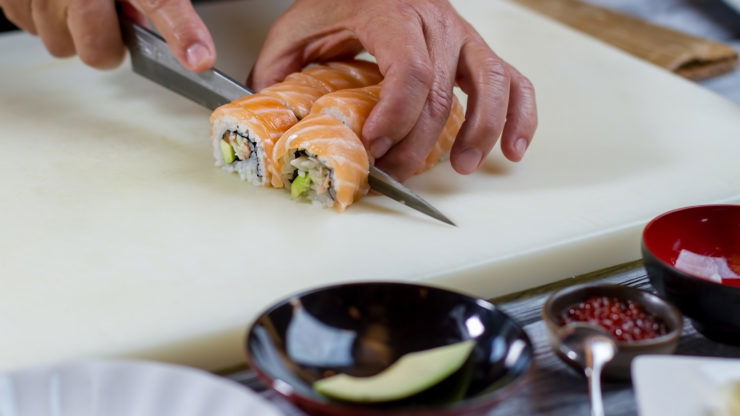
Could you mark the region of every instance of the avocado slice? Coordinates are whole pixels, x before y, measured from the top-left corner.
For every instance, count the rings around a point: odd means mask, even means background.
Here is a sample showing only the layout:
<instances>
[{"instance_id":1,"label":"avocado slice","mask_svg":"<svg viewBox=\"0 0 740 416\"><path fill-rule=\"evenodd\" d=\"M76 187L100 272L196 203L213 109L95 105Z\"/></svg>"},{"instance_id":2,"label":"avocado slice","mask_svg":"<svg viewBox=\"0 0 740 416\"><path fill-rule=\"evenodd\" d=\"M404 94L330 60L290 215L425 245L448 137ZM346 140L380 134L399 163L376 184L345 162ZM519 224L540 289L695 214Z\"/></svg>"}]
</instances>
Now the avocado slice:
<instances>
[{"instance_id":1,"label":"avocado slice","mask_svg":"<svg viewBox=\"0 0 740 416\"><path fill-rule=\"evenodd\" d=\"M322 379L314 383L314 389L323 395L336 399L352 402L366 403L395 401L409 397L421 392L439 383L461 368L467 360L475 345L474 339L466 341L422 351L406 354L382 372L370 377L357 377L341 374Z\"/></svg>"},{"instance_id":2,"label":"avocado slice","mask_svg":"<svg viewBox=\"0 0 740 416\"><path fill-rule=\"evenodd\" d=\"M236 155L234 150L232 146L224 140L220 140L220 147L221 151L225 164L229 164L233 163L236 159Z\"/></svg>"},{"instance_id":3,"label":"avocado slice","mask_svg":"<svg viewBox=\"0 0 740 416\"><path fill-rule=\"evenodd\" d=\"M310 177L306 171L302 174L297 176L293 181L291 185L291 198L298 198L304 193L309 190L312 182Z\"/></svg>"}]
</instances>

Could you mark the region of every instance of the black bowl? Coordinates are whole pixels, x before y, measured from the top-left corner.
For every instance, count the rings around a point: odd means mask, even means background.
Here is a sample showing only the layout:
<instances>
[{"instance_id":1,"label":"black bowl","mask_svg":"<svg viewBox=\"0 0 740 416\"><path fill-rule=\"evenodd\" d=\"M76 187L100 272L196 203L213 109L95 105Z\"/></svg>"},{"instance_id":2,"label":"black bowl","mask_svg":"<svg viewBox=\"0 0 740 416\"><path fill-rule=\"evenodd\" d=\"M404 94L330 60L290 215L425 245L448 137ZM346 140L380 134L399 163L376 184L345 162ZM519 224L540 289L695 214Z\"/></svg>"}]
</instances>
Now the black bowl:
<instances>
[{"instance_id":1,"label":"black bowl","mask_svg":"<svg viewBox=\"0 0 740 416\"><path fill-rule=\"evenodd\" d=\"M687 253L695 259L705 256L713 262L718 259L737 270L740 259L740 205L708 205L684 208L666 213L652 220L644 229L642 241L642 255L651 283L660 294L672 302L689 318L696 329L706 336L717 341L740 345L740 288L714 282L698 275L702 268L681 266L685 260L678 261L680 256L686 259Z\"/></svg>"},{"instance_id":2,"label":"black bowl","mask_svg":"<svg viewBox=\"0 0 740 416\"><path fill-rule=\"evenodd\" d=\"M413 284L373 282L342 284L308 291L285 299L263 313L252 325L247 336L246 347L249 362L263 381L281 395L314 414L339 415L464 415L483 414L506 396L525 379L530 370L534 352L527 334L514 320L486 301L443 289ZM401 401L379 405L360 405L334 401L314 391L312 386L315 381L334 373L345 373L356 376L370 376L383 370L404 354L427 349L475 338L477 344L467 363L458 371L440 384L423 393Z\"/></svg>"}]
</instances>

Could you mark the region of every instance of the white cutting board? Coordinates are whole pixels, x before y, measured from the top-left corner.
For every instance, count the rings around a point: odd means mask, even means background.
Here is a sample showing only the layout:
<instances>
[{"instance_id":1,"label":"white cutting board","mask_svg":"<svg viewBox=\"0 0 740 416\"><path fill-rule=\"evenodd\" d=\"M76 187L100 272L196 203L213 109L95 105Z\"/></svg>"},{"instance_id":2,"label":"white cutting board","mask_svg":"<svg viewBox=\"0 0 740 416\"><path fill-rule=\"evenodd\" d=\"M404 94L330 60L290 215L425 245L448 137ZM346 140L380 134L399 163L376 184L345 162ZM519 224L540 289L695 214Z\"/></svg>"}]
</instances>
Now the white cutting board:
<instances>
[{"instance_id":1,"label":"white cutting board","mask_svg":"<svg viewBox=\"0 0 740 416\"><path fill-rule=\"evenodd\" d=\"M255 188L213 167L208 142L208 112L123 68L99 73L72 60L53 60L44 51L39 40L25 35L0 36L0 303L0 368L85 356L138 356L216 369L242 362L242 338L249 320L273 301L308 287L357 279L385 279L432 282L486 297L506 293L639 258L639 230L648 219L664 211L689 204L740 200L740 107L694 85L511 4L499 1L455 1L499 53L532 78L537 88L541 123L535 142L520 165L503 161L498 150L478 173L463 178L444 165L408 183L459 224L458 229L438 223L381 197L369 197L342 214L292 202L283 191ZM220 64L237 77L245 76L268 24L289 1L257 0L203 6L202 13L215 29L221 57L238 57Z\"/></svg>"}]
</instances>

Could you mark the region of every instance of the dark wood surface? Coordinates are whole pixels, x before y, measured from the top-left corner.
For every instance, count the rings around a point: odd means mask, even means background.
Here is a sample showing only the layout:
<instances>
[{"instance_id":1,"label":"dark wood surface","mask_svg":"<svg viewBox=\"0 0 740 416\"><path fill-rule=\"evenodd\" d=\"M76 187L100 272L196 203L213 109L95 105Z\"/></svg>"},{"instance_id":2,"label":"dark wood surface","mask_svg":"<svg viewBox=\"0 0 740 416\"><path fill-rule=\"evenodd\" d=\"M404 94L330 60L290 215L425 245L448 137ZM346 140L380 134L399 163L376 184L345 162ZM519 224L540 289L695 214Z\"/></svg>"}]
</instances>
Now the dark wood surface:
<instances>
[{"instance_id":1,"label":"dark wood surface","mask_svg":"<svg viewBox=\"0 0 740 416\"><path fill-rule=\"evenodd\" d=\"M535 347L535 367L531 378L525 386L491 412L491 416L516 415L589 415L587 386L584 377L567 367L553 354L547 342L545 328L540 316L541 307L548 295L563 287L586 282L604 282L617 283L652 290L644 270L638 262L543 286L494 300L492 301L524 326ZM740 357L740 348L713 342L697 333L686 318L683 333L676 354L687 355ZM633 389L629 383L605 383L603 387L606 412L609 416L638 414ZM286 415L295 416L303 414L268 390L257 380L253 372L246 370L228 376L259 392L279 406Z\"/></svg>"}]
</instances>

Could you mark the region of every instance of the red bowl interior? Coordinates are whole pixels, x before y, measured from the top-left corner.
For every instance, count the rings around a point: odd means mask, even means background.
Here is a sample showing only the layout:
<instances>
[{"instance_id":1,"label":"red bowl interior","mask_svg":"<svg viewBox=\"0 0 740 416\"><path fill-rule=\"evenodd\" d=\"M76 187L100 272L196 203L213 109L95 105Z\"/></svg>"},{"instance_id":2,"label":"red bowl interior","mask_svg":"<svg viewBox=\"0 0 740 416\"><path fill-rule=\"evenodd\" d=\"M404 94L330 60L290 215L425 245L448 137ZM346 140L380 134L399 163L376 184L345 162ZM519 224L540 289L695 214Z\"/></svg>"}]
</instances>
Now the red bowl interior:
<instances>
[{"instance_id":1,"label":"red bowl interior","mask_svg":"<svg viewBox=\"0 0 740 416\"><path fill-rule=\"evenodd\" d=\"M740 287L740 263L740 205L707 205L684 208L666 213L652 220L646 227L643 234L643 242L650 252L664 262L687 274L708 279L707 274L718 274L722 279L723 284Z\"/></svg>"}]
</instances>

